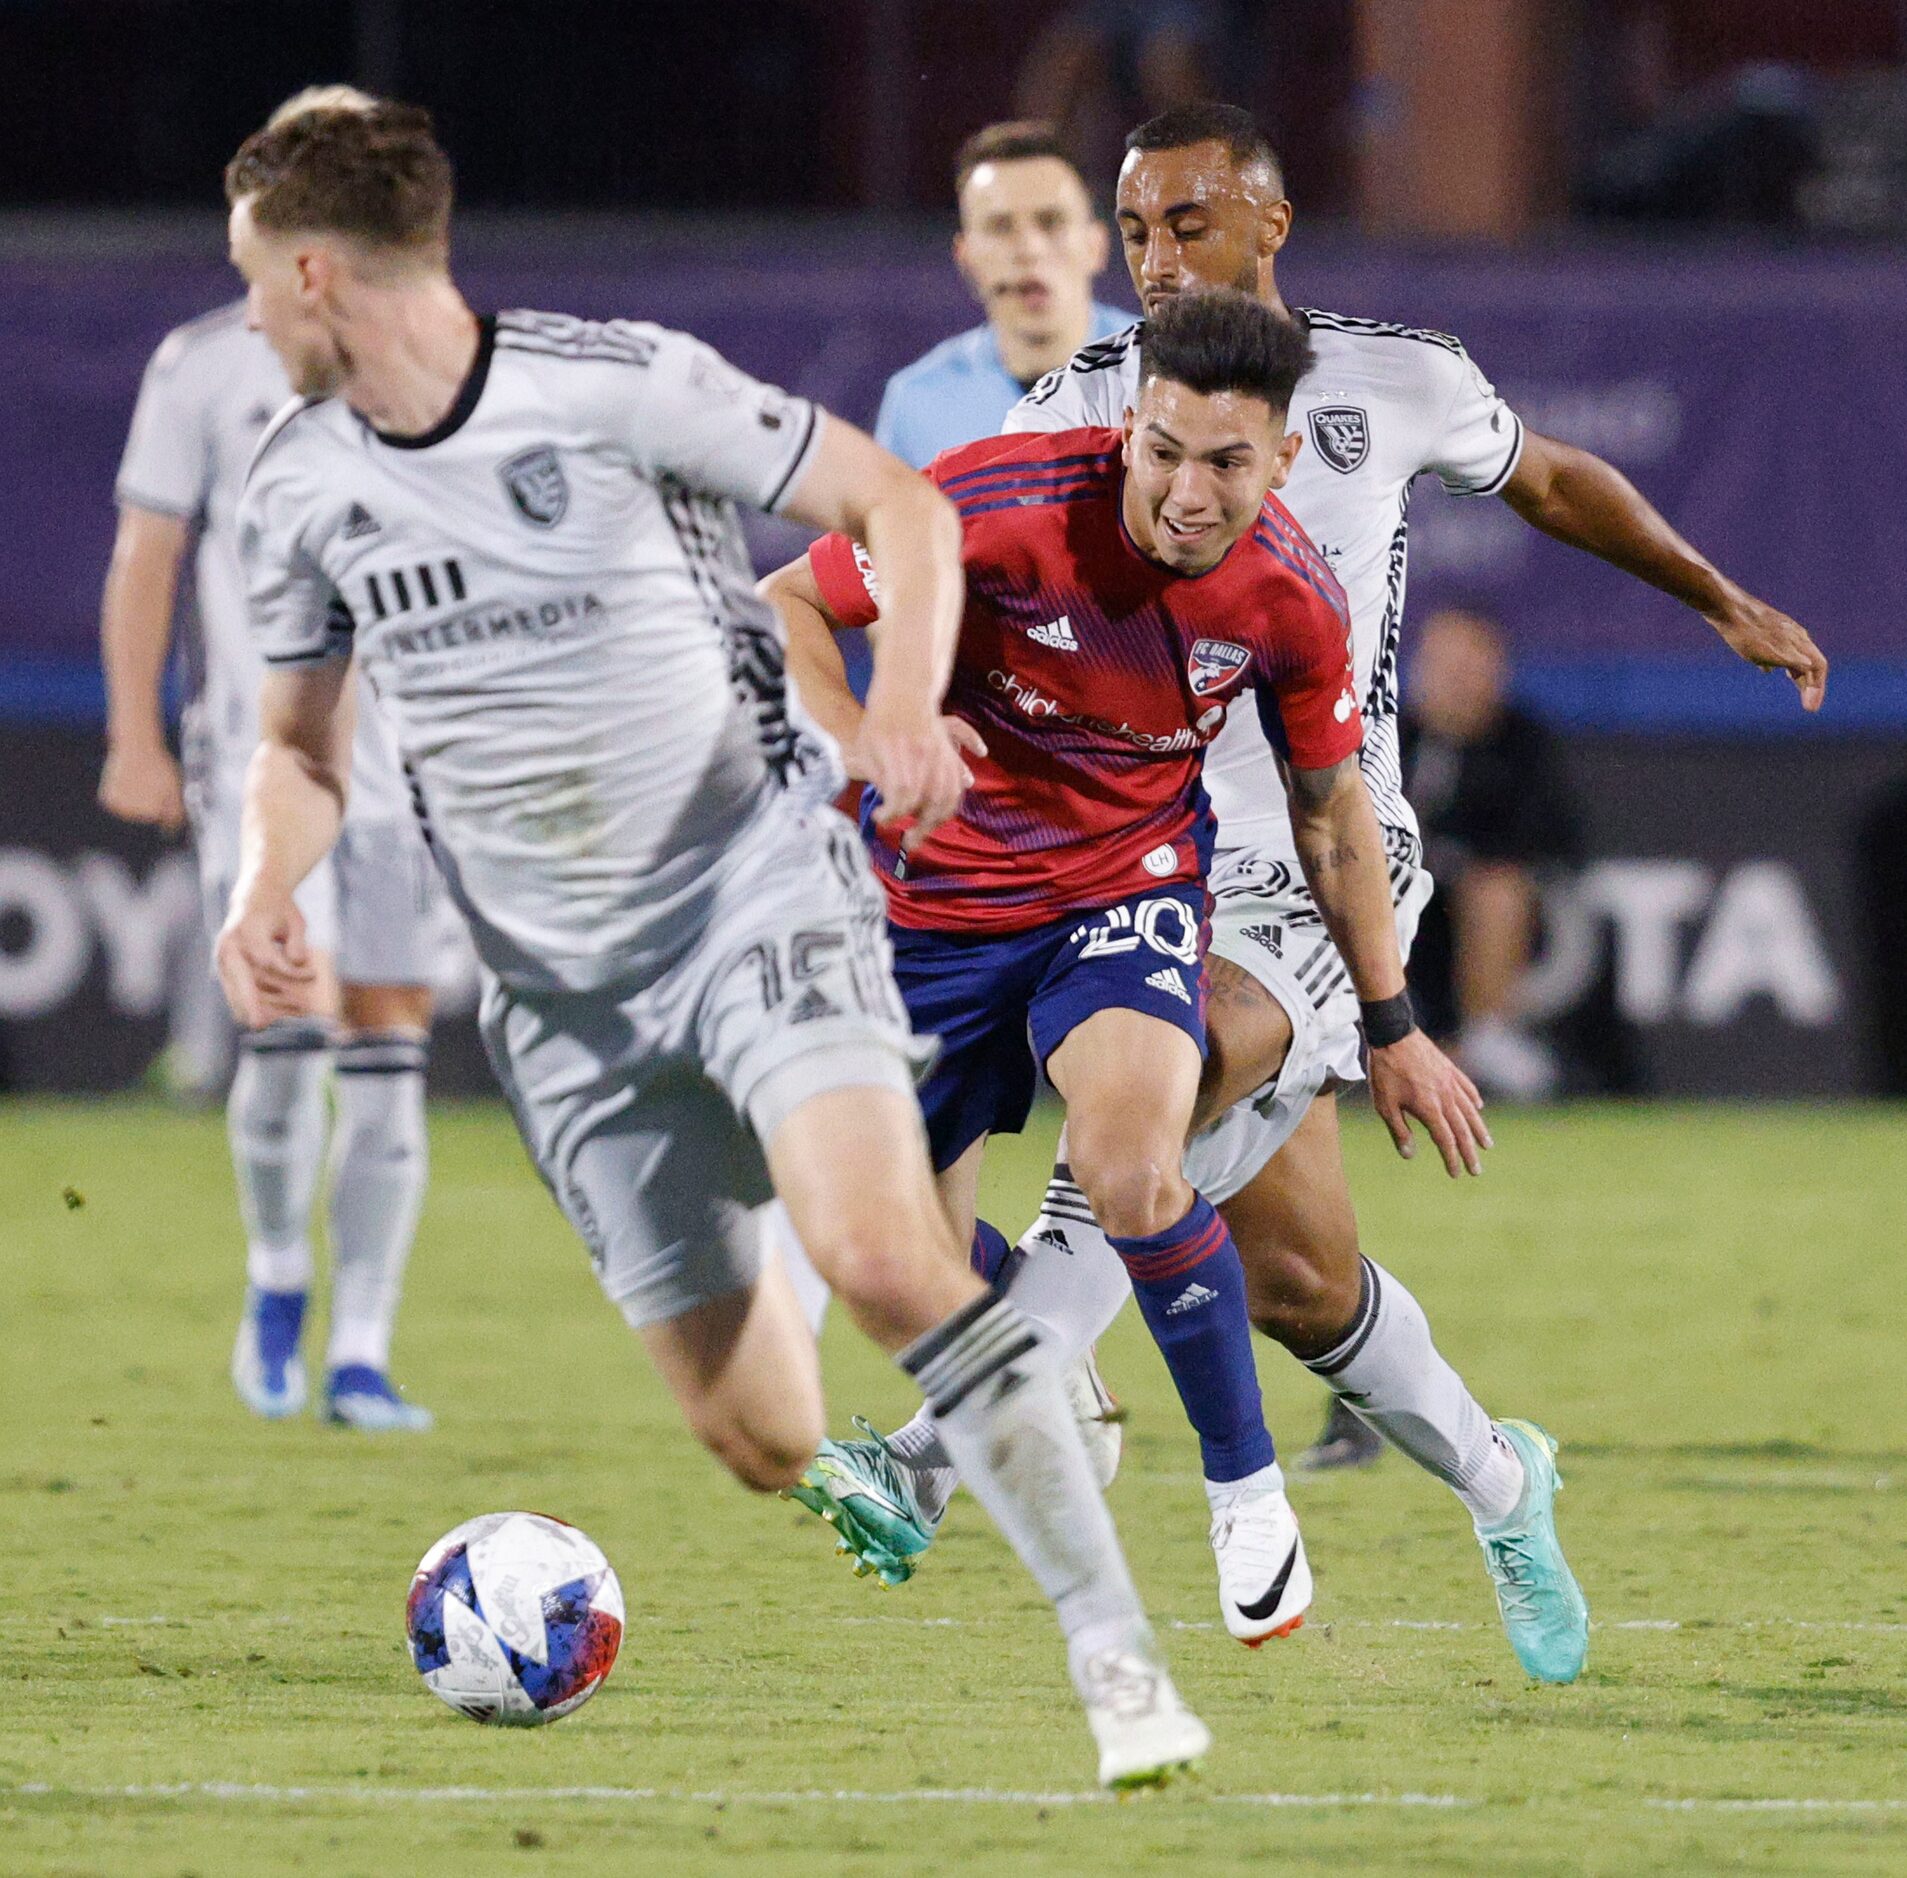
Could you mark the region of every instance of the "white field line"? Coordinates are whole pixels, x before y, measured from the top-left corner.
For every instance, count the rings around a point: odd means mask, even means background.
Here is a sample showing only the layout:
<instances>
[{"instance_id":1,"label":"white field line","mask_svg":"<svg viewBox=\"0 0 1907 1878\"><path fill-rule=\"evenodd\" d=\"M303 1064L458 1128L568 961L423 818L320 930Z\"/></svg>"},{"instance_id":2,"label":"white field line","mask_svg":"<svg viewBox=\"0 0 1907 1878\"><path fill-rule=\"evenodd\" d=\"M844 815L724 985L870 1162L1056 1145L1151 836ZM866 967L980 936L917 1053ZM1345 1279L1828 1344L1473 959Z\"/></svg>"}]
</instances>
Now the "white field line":
<instances>
[{"instance_id":1,"label":"white field line","mask_svg":"<svg viewBox=\"0 0 1907 1878\"><path fill-rule=\"evenodd\" d=\"M0 1798L147 1801L192 1800L261 1805L350 1804L401 1805L631 1805L905 1806L914 1805L1072 1807L1114 1804L1118 1797L1103 1791L1048 1791L981 1788L895 1790L829 1789L764 1790L656 1788L611 1786L517 1787L381 1787L365 1784L282 1785L228 1782L193 1782L87 1786L31 1782L0 1786ZM1796 1817L1830 1814L1893 1816L1907 1814L1907 1798L1808 1797L1741 1799L1702 1797L1642 1798L1641 1808L1658 1813L1739 1814ZM1442 1793L1206 1793L1194 1788L1191 1797L1201 1804L1258 1808L1327 1809L1467 1809L1491 1804L1474 1798ZM1580 1803L1592 1813L1613 1810L1594 1797ZM1523 1809L1532 1803L1527 1798L1508 1803Z\"/></svg>"},{"instance_id":2,"label":"white field line","mask_svg":"<svg viewBox=\"0 0 1907 1878\"><path fill-rule=\"evenodd\" d=\"M1760 1799L1670 1798L1649 1798L1643 1803L1652 1809L1683 1812L1759 1813L1786 1814L1820 1812L1850 1812L1860 1814L1886 1814L1907 1812L1907 1799L1764 1798Z\"/></svg>"},{"instance_id":3,"label":"white field line","mask_svg":"<svg viewBox=\"0 0 1907 1878\"><path fill-rule=\"evenodd\" d=\"M380 1787L364 1784L283 1785L225 1782L134 1784L122 1786L71 1786L31 1782L0 1787L0 1796L97 1800L205 1800L273 1805L335 1802L416 1805L453 1804L542 1805L565 1802L616 1805L671 1803L710 1805L1020 1805L1052 1808L1116 1803L1120 1796L1102 1790L1050 1792L983 1788L899 1790L703 1790L605 1786L487 1788L470 1786ZM1203 1803L1250 1807L1375 1808L1459 1808L1477 1804L1457 1795L1420 1793L1210 1794L1193 1791Z\"/></svg>"}]
</instances>

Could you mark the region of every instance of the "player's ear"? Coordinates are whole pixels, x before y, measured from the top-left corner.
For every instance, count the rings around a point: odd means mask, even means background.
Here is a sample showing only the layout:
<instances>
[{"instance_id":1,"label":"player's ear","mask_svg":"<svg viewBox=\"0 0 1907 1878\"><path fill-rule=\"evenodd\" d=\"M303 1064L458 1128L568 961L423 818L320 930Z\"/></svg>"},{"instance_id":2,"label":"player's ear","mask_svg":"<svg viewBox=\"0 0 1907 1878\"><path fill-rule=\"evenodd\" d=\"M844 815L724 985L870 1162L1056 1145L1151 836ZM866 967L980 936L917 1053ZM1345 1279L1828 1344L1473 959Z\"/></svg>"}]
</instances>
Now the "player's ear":
<instances>
[{"instance_id":1,"label":"player's ear","mask_svg":"<svg viewBox=\"0 0 1907 1878\"><path fill-rule=\"evenodd\" d=\"M1136 416L1134 409L1128 405L1124 413L1121 426L1122 438L1122 460L1129 468L1131 463Z\"/></svg>"},{"instance_id":2,"label":"player's ear","mask_svg":"<svg viewBox=\"0 0 1907 1878\"><path fill-rule=\"evenodd\" d=\"M293 261L297 275L299 297L308 307L326 299L340 272L337 256L321 244L315 243L295 250Z\"/></svg>"},{"instance_id":3,"label":"player's ear","mask_svg":"<svg viewBox=\"0 0 1907 1878\"><path fill-rule=\"evenodd\" d=\"M1272 491L1284 487L1303 446L1303 438L1300 432L1293 430L1283 436L1274 455L1271 479L1268 486Z\"/></svg>"},{"instance_id":4,"label":"player's ear","mask_svg":"<svg viewBox=\"0 0 1907 1878\"><path fill-rule=\"evenodd\" d=\"M1262 210L1259 223L1258 251L1262 258L1274 255L1281 250L1289 236L1293 214L1292 205L1288 199L1281 198Z\"/></svg>"},{"instance_id":5,"label":"player's ear","mask_svg":"<svg viewBox=\"0 0 1907 1878\"><path fill-rule=\"evenodd\" d=\"M1090 278L1095 279L1106 270L1110 256L1110 236L1106 223L1095 214L1089 221L1087 240L1087 258L1090 270Z\"/></svg>"},{"instance_id":6,"label":"player's ear","mask_svg":"<svg viewBox=\"0 0 1907 1878\"><path fill-rule=\"evenodd\" d=\"M951 252L956 268L977 298L983 298L979 284L975 278L969 262L964 231L956 231L951 242Z\"/></svg>"}]
</instances>

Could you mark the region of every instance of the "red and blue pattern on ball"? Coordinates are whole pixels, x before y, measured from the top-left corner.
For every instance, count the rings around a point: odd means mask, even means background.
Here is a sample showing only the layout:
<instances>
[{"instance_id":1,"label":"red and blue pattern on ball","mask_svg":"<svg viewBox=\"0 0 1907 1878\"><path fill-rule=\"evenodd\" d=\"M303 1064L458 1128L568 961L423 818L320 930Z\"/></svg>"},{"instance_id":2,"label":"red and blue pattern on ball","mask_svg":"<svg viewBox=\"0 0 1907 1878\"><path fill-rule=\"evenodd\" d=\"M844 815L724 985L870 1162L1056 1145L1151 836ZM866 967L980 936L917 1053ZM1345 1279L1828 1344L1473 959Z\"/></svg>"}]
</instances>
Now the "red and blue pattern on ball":
<instances>
[{"instance_id":1,"label":"red and blue pattern on ball","mask_svg":"<svg viewBox=\"0 0 1907 1878\"><path fill-rule=\"evenodd\" d=\"M499 1650L536 1709L551 1720L588 1695L616 1661L623 1625L613 1614L592 1604L606 1574L596 1573L550 1589L541 1600L548 1645L548 1663L539 1663L497 1640ZM407 1630L416 1667L422 1675L448 1666L450 1660L443 1611L445 1597L455 1598L487 1624L472 1577L466 1544L452 1546L413 1582L407 1602ZM495 1713L472 1716L480 1720L497 1719Z\"/></svg>"}]
</instances>

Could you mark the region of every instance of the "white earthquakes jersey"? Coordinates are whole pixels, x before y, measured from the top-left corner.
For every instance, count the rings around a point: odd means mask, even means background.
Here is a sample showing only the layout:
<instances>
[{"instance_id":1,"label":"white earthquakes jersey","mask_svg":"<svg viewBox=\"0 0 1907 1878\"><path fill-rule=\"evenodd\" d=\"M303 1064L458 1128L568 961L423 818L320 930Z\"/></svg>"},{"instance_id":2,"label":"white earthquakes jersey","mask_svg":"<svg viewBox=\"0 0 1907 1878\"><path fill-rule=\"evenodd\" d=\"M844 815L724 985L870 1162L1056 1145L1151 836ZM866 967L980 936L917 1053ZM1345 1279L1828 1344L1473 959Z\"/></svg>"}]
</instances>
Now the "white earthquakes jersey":
<instances>
[{"instance_id":1,"label":"white earthquakes jersey","mask_svg":"<svg viewBox=\"0 0 1907 1878\"><path fill-rule=\"evenodd\" d=\"M428 434L384 437L340 399L296 403L260 444L238 513L254 629L266 660L280 667L355 655L394 724L420 816L487 966L524 989L587 989L661 972L700 931L737 839L753 830L796 755L778 620L755 591L733 503L775 511L811 459L823 420L815 406L748 378L691 337L643 323L511 311L481 322L478 355L450 413Z\"/></svg>"},{"instance_id":2,"label":"white earthquakes jersey","mask_svg":"<svg viewBox=\"0 0 1907 1878\"><path fill-rule=\"evenodd\" d=\"M1441 333L1299 308L1318 361L1296 388L1288 422L1305 440L1280 499L1305 529L1347 592L1365 727L1362 767L1394 859L1419 859L1416 819L1403 794L1398 738L1399 637L1405 594L1408 508L1413 478L1430 470L1453 495L1490 495L1504 488L1521 454L1523 426L1453 337ZM1218 822L1218 847L1296 859L1277 763L1253 712L1237 712L1212 744L1203 776ZM1141 325L1082 348L1067 365L1043 377L1006 419L1007 431L1120 425L1138 389Z\"/></svg>"},{"instance_id":3,"label":"white earthquakes jersey","mask_svg":"<svg viewBox=\"0 0 1907 1878\"><path fill-rule=\"evenodd\" d=\"M195 526L193 593L196 631L188 645L189 692L185 725L188 766L201 793L234 808L240 796L237 781L258 739L257 703L264 666L248 628L244 579L237 547L236 510L248 466L260 437L292 395L283 370L263 337L246 329L243 302L228 305L175 329L158 347L146 368L116 483L117 503L176 517ZM410 811L388 728L368 702L361 701L351 789L353 820L407 819Z\"/></svg>"}]
</instances>

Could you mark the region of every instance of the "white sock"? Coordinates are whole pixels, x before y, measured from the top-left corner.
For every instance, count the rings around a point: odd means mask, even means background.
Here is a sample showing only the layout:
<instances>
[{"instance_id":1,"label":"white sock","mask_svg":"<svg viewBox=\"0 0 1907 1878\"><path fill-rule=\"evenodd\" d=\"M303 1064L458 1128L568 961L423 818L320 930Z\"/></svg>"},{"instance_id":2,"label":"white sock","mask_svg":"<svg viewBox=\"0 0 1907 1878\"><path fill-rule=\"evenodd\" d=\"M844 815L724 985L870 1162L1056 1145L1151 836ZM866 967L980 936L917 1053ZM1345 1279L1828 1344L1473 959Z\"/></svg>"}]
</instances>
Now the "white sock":
<instances>
[{"instance_id":1,"label":"white sock","mask_svg":"<svg viewBox=\"0 0 1907 1878\"><path fill-rule=\"evenodd\" d=\"M931 1410L925 1404L909 1422L886 1438L891 1453L912 1474L915 1494L922 1511L930 1522L938 1522L959 1483L958 1472L944 1446Z\"/></svg>"},{"instance_id":2,"label":"white sock","mask_svg":"<svg viewBox=\"0 0 1907 1878\"><path fill-rule=\"evenodd\" d=\"M1208 1504L1215 1515L1224 1505L1246 1493L1272 1491L1283 1492L1287 1483L1279 1464L1274 1461L1250 1474L1235 1480L1220 1482L1206 1479L1204 1483Z\"/></svg>"},{"instance_id":3,"label":"white sock","mask_svg":"<svg viewBox=\"0 0 1907 1878\"><path fill-rule=\"evenodd\" d=\"M1150 1634L1108 1513L1056 1375L1028 1322L1008 1300L987 1292L908 1347L897 1359L923 1390L945 1448L959 1467L963 1479L1056 1607L1075 1677L1087 1659L1107 1648L1134 1647Z\"/></svg>"},{"instance_id":4,"label":"white sock","mask_svg":"<svg viewBox=\"0 0 1907 1878\"><path fill-rule=\"evenodd\" d=\"M826 1282L812 1264L782 1203L777 1199L758 1209L765 1250L779 1253L804 1316L814 1336L820 1338L832 1293Z\"/></svg>"},{"instance_id":5,"label":"white sock","mask_svg":"<svg viewBox=\"0 0 1907 1878\"><path fill-rule=\"evenodd\" d=\"M1062 1367L1082 1354L1108 1329L1132 1294L1127 1270L1096 1222L1064 1159L1065 1145L1063 1135L1058 1160L1046 1190L1039 1215L1017 1241L1024 1260L1009 1286L1012 1302L1037 1326L1058 1367Z\"/></svg>"},{"instance_id":6,"label":"white sock","mask_svg":"<svg viewBox=\"0 0 1907 1878\"><path fill-rule=\"evenodd\" d=\"M392 1329L429 1170L424 1094L427 1038L413 1029L394 1029L354 1034L337 1050L336 1115L331 1166L329 1225L332 1272L328 1365L332 1369L360 1363L383 1372L388 1366Z\"/></svg>"},{"instance_id":7,"label":"white sock","mask_svg":"<svg viewBox=\"0 0 1907 1878\"><path fill-rule=\"evenodd\" d=\"M327 1127L324 1095L330 1038L324 1026L314 1022L282 1022L243 1036L227 1109L228 1133L247 1245L247 1276L253 1286L278 1293L308 1289L313 1272L309 1228Z\"/></svg>"},{"instance_id":8,"label":"white sock","mask_svg":"<svg viewBox=\"0 0 1907 1878\"><path fill-rule=\"evenodd\" d=\"M1339 1346L1307 1363L1356 1413L1417 1463L1452 1487L1480 1526L1507 1518L1520 1502L1524 1481L1522 1463L1434 1344L1423 1308L1392 1274L1363 1259L1361 1304Z\"/></svg>"}]
</instances>

